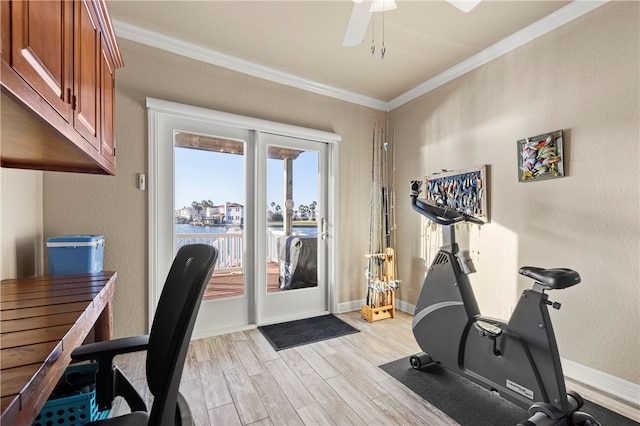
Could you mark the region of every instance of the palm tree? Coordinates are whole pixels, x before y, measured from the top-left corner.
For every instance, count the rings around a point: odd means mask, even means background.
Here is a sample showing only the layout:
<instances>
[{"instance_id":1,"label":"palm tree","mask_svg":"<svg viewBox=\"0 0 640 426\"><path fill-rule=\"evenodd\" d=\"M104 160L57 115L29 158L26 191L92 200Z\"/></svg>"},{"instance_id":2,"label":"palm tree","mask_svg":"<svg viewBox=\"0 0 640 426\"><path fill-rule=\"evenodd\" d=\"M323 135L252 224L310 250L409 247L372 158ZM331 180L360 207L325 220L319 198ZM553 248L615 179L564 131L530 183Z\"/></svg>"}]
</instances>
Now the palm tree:
<instances>
[{"instance_id":1,"label":"palm tree","mask_svg":"<svg viewBox=\"0 0 640 426\"><path fill-rule=\"evenodd\" d=\"M302 204L298 206L298 210L300 214L301 218L304 217L308 218L307 212L310 210L308 206Z\"/></svg>"}]
</instances>

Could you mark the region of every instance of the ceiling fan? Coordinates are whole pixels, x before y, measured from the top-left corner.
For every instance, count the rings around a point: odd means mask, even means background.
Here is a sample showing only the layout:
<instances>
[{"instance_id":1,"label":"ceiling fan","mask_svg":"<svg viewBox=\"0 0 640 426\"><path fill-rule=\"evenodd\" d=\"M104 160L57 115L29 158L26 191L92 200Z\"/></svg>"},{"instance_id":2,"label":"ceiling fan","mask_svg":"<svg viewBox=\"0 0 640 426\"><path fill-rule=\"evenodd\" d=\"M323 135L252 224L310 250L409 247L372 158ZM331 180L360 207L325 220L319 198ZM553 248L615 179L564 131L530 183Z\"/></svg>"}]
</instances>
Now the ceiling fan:
<instances>
[{"instance_id":1,"label":"ceiling fan","mask_svg":"<svg viewBox=\"0 0 640 426\"><path fill-rule=\"evenodd\" d=\"M343 46L353 46L361 44L363 40L370 21L372 13L377 12L395 9L397 6L395 0L353 0L354 4L343 42ZM466 13L472 10L482 0L447 0L447 2Z\"/></svg>"}]
</instances>

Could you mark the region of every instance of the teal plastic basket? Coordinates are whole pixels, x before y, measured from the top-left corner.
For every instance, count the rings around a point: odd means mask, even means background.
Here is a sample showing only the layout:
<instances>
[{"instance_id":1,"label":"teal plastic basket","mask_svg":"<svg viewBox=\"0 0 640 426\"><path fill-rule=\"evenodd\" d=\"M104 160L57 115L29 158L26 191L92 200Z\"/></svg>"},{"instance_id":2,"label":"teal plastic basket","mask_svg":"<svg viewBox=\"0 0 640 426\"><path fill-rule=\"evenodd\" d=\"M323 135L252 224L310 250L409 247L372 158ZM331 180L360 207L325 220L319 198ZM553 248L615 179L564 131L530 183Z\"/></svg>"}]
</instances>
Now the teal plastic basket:
<instances>
[{"instance_id":1,"label":"teal plastic basket","mask_svg":"<svg viewBox=\"0 0 640 426\"><path fill-rule=\"evenodd\" d=\"M79 426L93 421L105 419L109 416L110 410L99 411L95 399L95 390L93 390L76 395L48 400L33 423L32 426ZM82 365L68 367L64 374L75 371L89 372L97 370L96 364L86 364Z\"/></svg>"}]
</instances>

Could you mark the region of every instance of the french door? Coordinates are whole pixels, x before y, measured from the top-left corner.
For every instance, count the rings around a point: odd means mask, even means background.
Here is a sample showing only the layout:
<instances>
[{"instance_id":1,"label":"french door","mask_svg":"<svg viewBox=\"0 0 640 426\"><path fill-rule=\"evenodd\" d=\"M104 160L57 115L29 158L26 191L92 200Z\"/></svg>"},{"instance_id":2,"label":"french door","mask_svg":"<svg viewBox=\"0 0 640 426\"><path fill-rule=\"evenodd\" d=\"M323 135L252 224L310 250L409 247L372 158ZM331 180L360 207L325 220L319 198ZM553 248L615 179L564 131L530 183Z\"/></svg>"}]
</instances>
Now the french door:
<instances>
[{"instance_id":1,"label":"french door","mask_svg":"<svg viewBox=\"0 0 640 426\"><path fill-rule=\"evenodd\" d=\"M253 322L253 292L248 284L254 283L253 252L246 249L253 246L254 203L251 185L253 168L248 165L253 161L252 136L250 131L215 124L197 119L182 117L164 117L157 131L157 143L154 147L155 155L149 161L149 243L149 271L150 323L168 271L178 249L184 244L197 243L211 244L218 248L219 254L213 277L205 292L194 330L194 337L211 335L245 326ZM210 200L215 207L230 202L244 206L245 223L243 231L233 240L226 234L234 228L203 226L207 219L216 220L218 214L211 214L211 208L191 205L191 199L196 202L203 199ZM231 241L242 248L240 273L234 278L238 283L237 296L220 299L209 299L207 293L218 275L238 266L231 264ZM220 140L234 147L240 147L240 170L228 170L224 177L217 179L206 178L216 167L216 158L212 155L224 156L221 152L214 153L212 144ZM230 179L237 179L239 174L244 182L230 199L216 198L222 194L217 188L227 186ZM208 194L201 197L192 196L183 200L184 193L192 191L196 194ZM193 213L187 218L183 208L188 205ZM185 176L185 168L195 172L195 176ZM196 163L193 158L209 160L205 164ZM185 225L198 231L186 232L182 229ZM223 162L225 157L219 157L218 161ZM200 141L191 144L187 141ZM210 210L208 214L202 210Z\"/></svg>"},{"instance_id":2,"label":"french door","mask_svg":"<svg viewBox=\"0 0 640 426\"><path fill-rule=\"evenodd\" d=\"M257 157L259 176L257 189L257 206L272 206L274 211L267 209L258 210L256 219L258 224L257 245L260 249L256 257L257 275L265 279L257 279L258 287L256 293L256 318L258 323L265 324L319 315L328 312L327 246L328 200L327 180L328 172L328 145L325 143L284 136L262 133L258 135Z\"/></svg>"},{"instance_id":3,"label":"french door","mask_svg":"<svg viewBox=\"0 0 640 426\"><path fill-rule=\"evenodd\" d=\"M174 256L181 245L192 243L206 243L218 247L219 259L204 296L194 330L194 339L260 325L318 315L332 311L336 304L333 286L335 271L335 207L332 202L335 191L335 160L338 135L152 99L146 99L149 111L149 318L151 322L162 287Z\"/></svg>"}]
</instances>

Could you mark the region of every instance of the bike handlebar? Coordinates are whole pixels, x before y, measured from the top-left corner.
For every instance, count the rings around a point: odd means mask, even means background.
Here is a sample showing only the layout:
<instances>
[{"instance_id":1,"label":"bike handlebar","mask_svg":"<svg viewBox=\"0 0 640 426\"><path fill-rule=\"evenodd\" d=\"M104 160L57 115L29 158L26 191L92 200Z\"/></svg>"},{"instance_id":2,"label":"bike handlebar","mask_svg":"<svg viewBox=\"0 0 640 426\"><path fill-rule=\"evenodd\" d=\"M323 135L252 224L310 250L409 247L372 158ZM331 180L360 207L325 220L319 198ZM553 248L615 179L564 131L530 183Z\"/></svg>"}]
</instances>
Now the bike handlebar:
<instances>
[{"instance_id":1,"label":"bike handlebar","mask_svg":"<svg viewBox=\"0 0 640 426\"><path fill-rule=\"evenodd\" d=\"M411 198L412 208L424 216L436 223L443 225L452 225L459 222L468 222L483 225L484 221L450 208L436 205L418 200L418 197L422 183L421 181L411 181Z\"/></svg>"}]
</instances>

